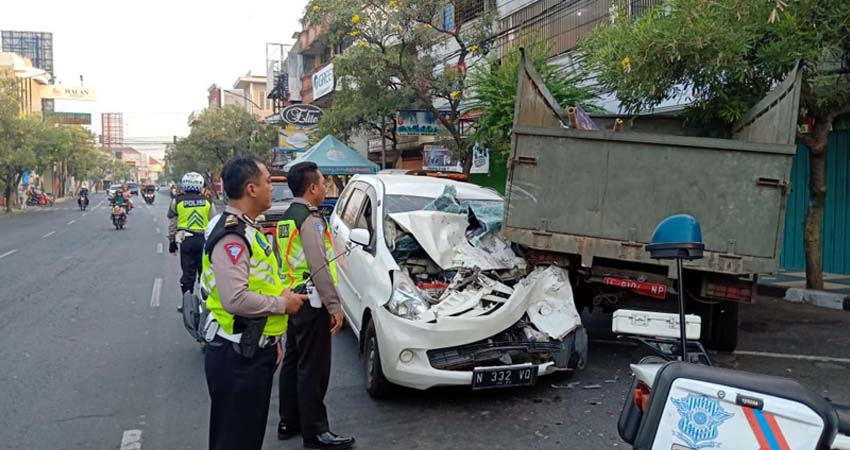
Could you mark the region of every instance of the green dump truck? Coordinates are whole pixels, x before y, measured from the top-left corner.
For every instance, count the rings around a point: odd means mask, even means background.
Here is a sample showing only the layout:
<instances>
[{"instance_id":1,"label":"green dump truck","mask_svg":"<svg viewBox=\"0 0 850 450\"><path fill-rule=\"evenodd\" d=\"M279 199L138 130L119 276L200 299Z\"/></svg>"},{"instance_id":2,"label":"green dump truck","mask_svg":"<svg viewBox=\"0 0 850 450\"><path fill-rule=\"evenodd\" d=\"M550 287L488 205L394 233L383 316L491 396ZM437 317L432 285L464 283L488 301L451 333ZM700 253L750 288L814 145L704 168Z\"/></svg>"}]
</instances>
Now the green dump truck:
<instances>
[{"instance_id":1,"label":"green dump truck","mask_svg":"<svg viewBox=\"0 0 850 450\"><path fill-rule=\"evenodd\" d=\"M734 127L731 140L660 133L649 119L639 119L619 132L570 128L568 114L557 104L532 66L522 61L520 72L507 184L503 236L524 248L531 262L559 264L569 268L579 307L599 307L608 312L624 307L662 311L675 309L675 266L667 262L652 260L644 248L659 221L673 214L685 213L696 217L701 224L706 250L704 259L687 262L684 277L688 312L701 315L703 340L714 349L733 351L737 343L738 305L754 301L758 274L777 271L784 223L786 195L793 157L800 88L800 71L794 71Z\"/></svg>"}]
</instances>

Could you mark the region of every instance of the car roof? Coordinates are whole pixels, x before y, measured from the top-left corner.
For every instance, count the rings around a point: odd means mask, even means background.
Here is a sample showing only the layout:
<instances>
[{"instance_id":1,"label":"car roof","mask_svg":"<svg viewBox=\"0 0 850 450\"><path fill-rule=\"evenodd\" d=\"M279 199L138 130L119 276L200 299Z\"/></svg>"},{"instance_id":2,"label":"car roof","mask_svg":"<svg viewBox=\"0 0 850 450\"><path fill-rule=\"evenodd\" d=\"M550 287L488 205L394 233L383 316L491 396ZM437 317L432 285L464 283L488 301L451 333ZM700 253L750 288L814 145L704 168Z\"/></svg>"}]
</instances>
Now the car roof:
<instances>
[{"instance_id":1,"label":"car roof","mask_svg":"<svg viewBox=\"0 0 850 450\"><path fill-rule=\"evenodd\" d=\"M356 175L353 180L380 180L384 185L386 195L402 195L420 197L436 198L442 194L446 186L455 186L459 198L467 200L492 200L496 201L504 199L496 191L473 184L449 179L424 176L389 174L380 174L374 175Z\"/></svg>"}]
</instances>

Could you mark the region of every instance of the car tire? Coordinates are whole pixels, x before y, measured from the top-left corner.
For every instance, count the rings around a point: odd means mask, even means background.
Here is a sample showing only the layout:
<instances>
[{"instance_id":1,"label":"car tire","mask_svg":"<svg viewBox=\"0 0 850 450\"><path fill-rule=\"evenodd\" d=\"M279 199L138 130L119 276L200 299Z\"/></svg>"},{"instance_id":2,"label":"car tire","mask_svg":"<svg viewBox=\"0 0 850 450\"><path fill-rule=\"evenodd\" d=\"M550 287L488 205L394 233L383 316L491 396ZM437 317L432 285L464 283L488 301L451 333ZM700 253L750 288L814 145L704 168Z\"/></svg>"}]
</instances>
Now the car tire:
<instances>
[{"instance_id":1,"label":"car tire","mask_svg":"<svg viewBox=\"0 0 850 450\"><path fill-rule=\"evenodd\" d=\"M366 386L366 390L372 398L385 398L390 393L392 386L390 382L385 378L382 367L378 342L375 326L373 321L369 320L364 332L363 355L363 360Z\"/></svg>"}]
</instances>

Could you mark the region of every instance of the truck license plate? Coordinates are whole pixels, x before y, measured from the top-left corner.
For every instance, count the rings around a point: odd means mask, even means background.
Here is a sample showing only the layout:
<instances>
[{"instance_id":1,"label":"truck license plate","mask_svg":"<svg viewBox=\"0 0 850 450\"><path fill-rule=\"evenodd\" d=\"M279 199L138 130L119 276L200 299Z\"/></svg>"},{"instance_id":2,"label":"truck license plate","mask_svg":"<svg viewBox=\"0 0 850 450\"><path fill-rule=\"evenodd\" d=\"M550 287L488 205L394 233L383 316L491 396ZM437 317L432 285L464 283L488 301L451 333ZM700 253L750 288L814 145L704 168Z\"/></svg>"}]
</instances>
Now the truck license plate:
<instances>
[{"instance_id":1,"label":"truck license plate","mask_svg":"<svg viewBox=\"0 0 850 450\"><path fill-rule=\"evenodd\" d=\"M523 366L518 366L498 368L484 368L474 369L473 373L472 388L474 390L535 385L537 378L537 366L525 365Z\"/></svg>"},{"instance_id":2,"label":"truck license plate","mask_svg":"<svg viewBox=\"0 0 850 450\"><path fill-rule=\"evenodd\" d=\"M645 282L641 282L633 280L605 277L603 281L604 284L630 290L639 294L659 299L665 299L667 292L667 286L663 284Z\"/></svg>"}]
</instances>

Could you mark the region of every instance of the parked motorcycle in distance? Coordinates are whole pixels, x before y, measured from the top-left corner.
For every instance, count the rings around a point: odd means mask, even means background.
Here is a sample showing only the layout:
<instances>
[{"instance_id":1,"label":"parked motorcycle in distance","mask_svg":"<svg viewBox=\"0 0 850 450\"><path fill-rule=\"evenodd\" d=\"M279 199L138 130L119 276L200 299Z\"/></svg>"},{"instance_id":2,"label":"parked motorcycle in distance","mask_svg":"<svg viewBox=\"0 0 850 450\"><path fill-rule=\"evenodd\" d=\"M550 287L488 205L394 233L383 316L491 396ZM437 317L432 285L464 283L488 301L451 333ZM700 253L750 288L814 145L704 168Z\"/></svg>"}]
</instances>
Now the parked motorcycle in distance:
<instances>
[{"instance_id":1,"label":"parked motorcycle in distance","mask_svg":"<svg viewBox=\"0 0 850 450\"><path fill-rule=\"evenodd\" d=\"M111 216L112 222L116 229L117 230L122 229L126 223L127 217L124 207L119 205L115 205L112 207Z\"/></svg>"},{"instance_id":2,"label":"parked motorcycle in distance","mask_svg":"<svg viewBox=\"0 0 850 450\"><path fill-rule=\"evenodd\" d=\"M53 206L54 201L51 195L44 193L37 189L33 189L27 193L26 206Z\"/></svg>"}]
</instances>

